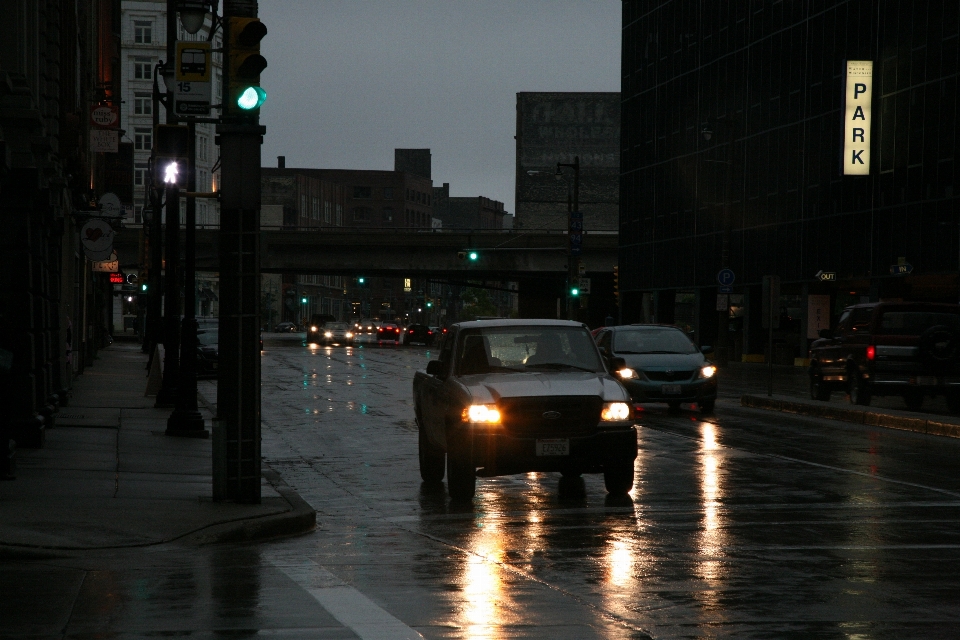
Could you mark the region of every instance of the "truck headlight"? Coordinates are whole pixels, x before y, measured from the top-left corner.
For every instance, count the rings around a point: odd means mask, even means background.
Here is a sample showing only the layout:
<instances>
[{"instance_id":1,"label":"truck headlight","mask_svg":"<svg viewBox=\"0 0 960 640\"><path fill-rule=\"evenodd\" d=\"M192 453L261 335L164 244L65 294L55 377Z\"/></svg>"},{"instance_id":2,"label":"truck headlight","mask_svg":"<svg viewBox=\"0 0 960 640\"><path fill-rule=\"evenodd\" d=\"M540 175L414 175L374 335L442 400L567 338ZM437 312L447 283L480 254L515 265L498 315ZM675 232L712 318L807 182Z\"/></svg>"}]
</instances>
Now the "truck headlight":
<instances>
[{"instance_id":1,"label":"truck headlight","mask_svg":"<svg viewBox=\"0 0 960 640\"><path fill-rule=\"evenodd\" d=\"M622 379L626 380L638 378L638 374L634 369L625 367L616 371L617 375Z\"/></svg>"},{"instance_id":2,"label":"truck headlight","mask_svg":"<svg viewBox=\"0 0 960 640\"><path fill-rule=\"evenodd\" d=\"M326 332L324 332L324 337L329 338L330 338L333 336L332 332L328 331Z\"/></svg>"},{"instance_id":3,"label":"truck headlight","mask_svg":"<svg viewBox=\"0 0 960 640\"><path fill-rule=\"evenodd\" d=\"M465 422L480 424L499 424L501 421L501 414L496 405L491 404L487 405L472 405L462 410L462 420Z\"/></svg>"},{"instance_id":4,"label":"truck headlight","mask_svg":"<svg viewBox=\"0 0 960 640\"><path fill-rule=\"evenodd\" d=\"M624 402L608 402L604 404L601 416L601 421L625 421L629 419L631 415L631 410L630 405Z\"/></svg>"},{"instance_id":5,"label":"truck headlight","mask_svg":"<svg viewBox=\"0 0 960 640\"><path fill-rule=\"evenodd\" d=\"M311 326L310 329L311 332L315 332L319 329L315 326Z\"/></svg>"},{"instance_id":6,"label":"truck headlight","mask_svg":"<svg viewBox=\"0 0 960 640\"><path fill-rule=\"evenodd\" d=\"M354 334L351 332L346 332L345 335L346 338L349 339L354 337Z\"/></svg>"},{"instance_id":7,"label":"truck headlight","mask_svg":"<svg viewBox=\"0 0 960 640\"><path fill-rule=\"evenodd\" d=\"M701 368L698 377L702 379L710 378L714 376L717 371L717 367L713 365L706 365Z\"/></svg>"}]
</instances>

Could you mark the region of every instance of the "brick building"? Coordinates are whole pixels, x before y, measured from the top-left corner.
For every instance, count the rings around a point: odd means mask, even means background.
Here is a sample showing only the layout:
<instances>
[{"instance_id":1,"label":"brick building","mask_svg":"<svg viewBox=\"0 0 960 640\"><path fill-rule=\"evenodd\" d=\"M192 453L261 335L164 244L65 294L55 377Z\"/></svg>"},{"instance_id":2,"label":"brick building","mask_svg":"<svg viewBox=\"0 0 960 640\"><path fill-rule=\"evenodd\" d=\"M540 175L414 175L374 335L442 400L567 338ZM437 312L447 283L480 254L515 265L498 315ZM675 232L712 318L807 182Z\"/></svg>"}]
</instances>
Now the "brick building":
<instances>
[{"instance_id":1,"label":"brick building","mask_svg":"<svg viewBox=\"0 0 960 640\"><path fill-rule=\"evenodd\" d=\"M434 201L434 217L440 221L443 229L505 229L504 221L509 214L504 209L503 203L483 196L473 197L462 197L450 196L450 187L448 182L439 187L433 187Z\"/></svg>"}]
</instances>

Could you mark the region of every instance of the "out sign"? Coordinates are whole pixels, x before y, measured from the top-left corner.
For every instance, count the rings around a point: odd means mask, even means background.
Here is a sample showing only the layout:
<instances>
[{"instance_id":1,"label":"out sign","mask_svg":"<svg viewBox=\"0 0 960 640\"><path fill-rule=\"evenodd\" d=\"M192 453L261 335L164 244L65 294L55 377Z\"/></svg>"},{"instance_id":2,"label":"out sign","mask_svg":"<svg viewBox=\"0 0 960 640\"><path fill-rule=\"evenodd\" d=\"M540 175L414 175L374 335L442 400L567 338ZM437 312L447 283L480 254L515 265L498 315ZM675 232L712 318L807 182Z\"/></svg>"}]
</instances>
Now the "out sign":
<instances>
[{"instance_id":1,"label":"out sign","mask_svg":"<svg viewBox=\"0 0 960 640\"><path fill-rule=\"evenodd\" d=\"M868 175L870 170L870 147L872 80L873 61L847 61L844 125L843 169L844 175Z\"/></svg>"}]
</instances>

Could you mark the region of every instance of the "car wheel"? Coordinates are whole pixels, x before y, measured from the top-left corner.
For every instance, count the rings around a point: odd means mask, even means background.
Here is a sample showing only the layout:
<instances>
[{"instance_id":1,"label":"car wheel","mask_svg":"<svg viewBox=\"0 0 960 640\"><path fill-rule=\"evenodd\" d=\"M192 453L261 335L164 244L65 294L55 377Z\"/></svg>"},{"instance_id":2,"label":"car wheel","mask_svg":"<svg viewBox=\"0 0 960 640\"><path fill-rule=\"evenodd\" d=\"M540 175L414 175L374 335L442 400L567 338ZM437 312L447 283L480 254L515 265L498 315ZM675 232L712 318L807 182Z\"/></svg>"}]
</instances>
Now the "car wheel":
<instances>
[{"instance_id":1,"label":"car wheel","mask_svg":"<svg viewBox=\"0 0 960 640\"><path fill-rule=\"evenodd\" d=\"M708 400L702 400L697 403L699 408L702 413L707 414L711 414L714 412L716 399L710 399Z\"/></svg>"},{"instance_id":2,"label":"car wheel","mask_svg":"<svg viewBox=\"0 0 960 640\"><path fill-rule=\"evenodd\" d=\"M924 399L924 394L920 391L915 391L911 390L903 394L904 401L908 409L912 411L919 411L922 407Z\"/></svg>"},{"instance_id":3,"label":"car wheel","mask_svg":"<svg viewBox=\"0 0 960 640\"><path fill-rule=\"evenodd\" d=\"M811 399L819 401L830 401L831 391L824 383L822 375L819 371L815 371L810 374L810 393Z\"/></svg>"},{"instance_id":4,"label":"car wheel","mask_svg":"<svg viewBox=\"0 0 960 640\"><path fill-rule=\"evenodd\" d=\"M680 411L681 405L680 401L671 401L667 403L668 405L669 411L675 413Z\"/></svg>"},{"instance_id":5,"label":"car wheel","mask_svg":"<svg viewBox=\"0 0 960 640\"><path fill-rule=\"evenodd\" d=\"M850 400L851 404L862 406L869 406L871 399L871 393L869 387L869 383L863 379L857 367L853 367L848 370L848 385Z\"/></svg>"},{"instance_id":6,"label":"car wheel","mask_svg":"<svg viewBox=\"0 0 960 640\"><path fill-rule=\"evenodd\" d=\"M634 481L634 465L633 460L625 459L626 460L611 461L604 465L604 481L606 489L610 494L617 495L625 494L632 489Z\"/></svg>"},{"instance_id":7,"label":"car wheel","mask_svg":"<svg viewBox=\"0 0 960 640\"><path fill-rule=\"evenodd\" d=\"M447 471L448 493L452 499L466 501L472 499L475 493L476 483L476 468L473 464L472 457L472 439L468 437L458 436L451 433L448 437L447 464Z\"/></svg>"},{"instance_id":8,"label":"car wheel","mask_svg":"<svg viewBox=\"0 0 960 640\"><path fill-rule=\"evenodd\" d=\"M421 425L418 430L418 441L420 474L423 481L430 483L436 483L442 481L445 474L445 455L443 451L430 443Z\"/></svg>"}]
</instances>

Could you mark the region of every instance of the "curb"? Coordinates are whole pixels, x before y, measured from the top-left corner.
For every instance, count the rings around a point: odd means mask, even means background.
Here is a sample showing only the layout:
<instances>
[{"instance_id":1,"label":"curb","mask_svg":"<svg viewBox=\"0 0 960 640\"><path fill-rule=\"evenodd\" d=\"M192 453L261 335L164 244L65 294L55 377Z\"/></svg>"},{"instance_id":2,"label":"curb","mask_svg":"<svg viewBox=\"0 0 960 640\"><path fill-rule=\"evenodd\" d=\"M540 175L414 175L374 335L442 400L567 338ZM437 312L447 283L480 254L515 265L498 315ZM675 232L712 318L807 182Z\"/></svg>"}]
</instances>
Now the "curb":
<instances>
[{"instance_id":1,"label":"curb","mask_svg":"<svg viewBox=\"0 0 960 640\"><path fill-rule=\"evenodd\" d=\"M889 414L866 410L845 408L834 406L807 403L760 396L743 395L740 406L848 422L870 426L888 428L947 437L960 438L960 424L948 423L934 420Z\"/></svg>"},{"instance_id":2,"label":"curb","mask_svg":"<svg viewBox=\"0 0 960 640\"><path fill-rule=\"evenodd\" d=\"M256 541L279 537L299 535L313 531L316 526L316 512L298 493L284 482L279 474L264 465L261 474L290 506L290 510L286 512L207 527L191 536L192 541L202 544L209 544Z\"/></svg>"}]
</instances>

